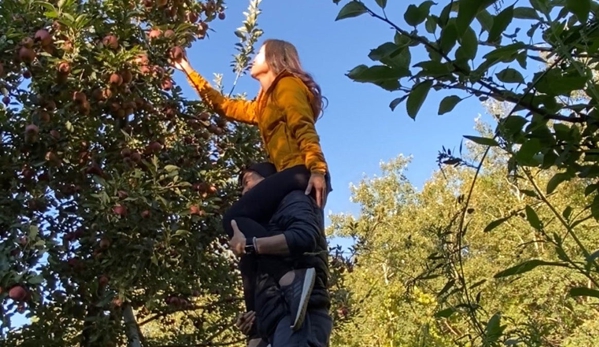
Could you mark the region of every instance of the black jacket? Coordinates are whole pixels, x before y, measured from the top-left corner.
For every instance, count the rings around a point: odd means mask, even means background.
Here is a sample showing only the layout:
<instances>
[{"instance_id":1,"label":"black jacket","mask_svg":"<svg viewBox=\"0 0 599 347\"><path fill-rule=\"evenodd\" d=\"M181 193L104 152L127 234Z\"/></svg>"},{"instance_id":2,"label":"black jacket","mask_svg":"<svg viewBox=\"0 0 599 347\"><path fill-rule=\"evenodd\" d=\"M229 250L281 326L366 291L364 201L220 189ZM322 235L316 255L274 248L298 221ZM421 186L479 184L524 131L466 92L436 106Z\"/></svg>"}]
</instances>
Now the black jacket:
<instances>
[{"instance_id":1,"label":"black jacket","mask_svg":"<svg viewBox=\"0 0 599 347\"><path fill-rule=\"evenodd\" d=\"M268 228L272 235L284 234L291 254L285 259L291 263L294 268L307 268L314 267L316 271L316 278L314 288L309 303L309 308L330 308L330 300L328 288L329 271L328 264L328 246L324 231L324 214L313 199L302 191L294 191L286 196L282 201L278 209L271 219ZM264 274L258 274L256 285L256 318L258 333L264 338L268 338L274 331L278 322L286 313L285 304L277 284L272 278Z\"/></svg>"}]
</instances>

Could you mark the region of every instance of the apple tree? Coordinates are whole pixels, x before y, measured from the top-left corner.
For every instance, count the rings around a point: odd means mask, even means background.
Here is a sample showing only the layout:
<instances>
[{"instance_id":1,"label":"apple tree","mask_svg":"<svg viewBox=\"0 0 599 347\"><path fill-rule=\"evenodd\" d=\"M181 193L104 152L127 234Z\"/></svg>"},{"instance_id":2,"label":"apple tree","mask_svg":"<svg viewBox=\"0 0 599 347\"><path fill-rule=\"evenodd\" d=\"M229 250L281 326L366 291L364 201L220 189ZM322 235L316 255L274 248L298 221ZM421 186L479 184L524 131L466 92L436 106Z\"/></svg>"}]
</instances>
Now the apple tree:
<instances>
[{"instance_id":1,"label":"apple tree","mask_svg":"<svg viewBox=\"0 0 599 347\"><path fill-rule=\"evenodd\" d=\"M244 163L262 158L256 130L232 124L212 114L199 100L187 100L173 80L169 60L208 35L210 28L226 17L222 0L193 1L189 0L86 0L4 0L0 9L0 90L3 95L0 110L0 291L3 345L12 346L113 346L134 339L146 341L134 321L202 307L210 319L197 315L194 330L185 333L186 344L203 344L226 340L231 336L223 333L239 305L235 266L226 249L220 222L222 213L237 197L235 176ZM258 0L252 0L243 26L236 33L240 40L233 63L234 73L244 75L254 44L262 32L257 28ZM14 316L20 313L30 318L31 324L14 327ZM179 331L180 326L163 326L163 330Z\"/></svg>"}]
</instances>

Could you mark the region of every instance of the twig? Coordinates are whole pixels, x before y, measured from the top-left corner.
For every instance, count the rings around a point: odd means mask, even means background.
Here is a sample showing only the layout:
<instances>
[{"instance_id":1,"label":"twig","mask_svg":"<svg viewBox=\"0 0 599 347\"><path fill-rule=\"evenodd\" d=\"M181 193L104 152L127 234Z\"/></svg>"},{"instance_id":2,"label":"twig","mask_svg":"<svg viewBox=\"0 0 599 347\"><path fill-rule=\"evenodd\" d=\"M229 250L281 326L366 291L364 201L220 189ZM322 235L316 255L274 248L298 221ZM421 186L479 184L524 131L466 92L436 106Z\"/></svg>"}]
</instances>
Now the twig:
<instances>
[{"instance_id":1,"label":"twig","mask_svg":"<svg viewBox=\"0 0 599 347\"><path fill-rule=\"evenodd\" d=\"M228 298L215 302L211 304L198 306L194 305L187 307L179 309L165 311L158 313L153 316L146 319L139 324L140 327L146 324L155 320L173 313L180 312L190 311L195 310L204 310L223 303L229 303L243 300L243 298L235 297L233 298Z\"/></svg>"}]
</instances>

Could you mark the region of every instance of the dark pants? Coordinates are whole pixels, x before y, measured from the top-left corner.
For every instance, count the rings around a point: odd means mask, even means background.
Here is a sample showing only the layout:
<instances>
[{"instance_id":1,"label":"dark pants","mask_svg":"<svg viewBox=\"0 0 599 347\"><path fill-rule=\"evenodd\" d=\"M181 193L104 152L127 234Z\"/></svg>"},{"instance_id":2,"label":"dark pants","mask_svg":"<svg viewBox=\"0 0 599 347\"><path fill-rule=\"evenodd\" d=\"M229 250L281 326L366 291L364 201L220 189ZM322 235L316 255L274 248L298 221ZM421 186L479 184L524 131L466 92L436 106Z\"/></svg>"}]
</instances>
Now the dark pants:
<instances>
[{"instance_id":1,"label":"dark pants","mask_svg":"<svg viewBox=\"0 0 599 347\"><path fill-rule=\"evenodd\" d=\"M282 171L267 177L241 197L223 216L223 226L229 237L234 236L230 221L235 220L240 229L248 240L252 240L254 236L258 238L272 236L265 226L274 214L284 197L295 190L305 190L309 181L310 173L305 166L299 165ZM277 283L284 274L291 270L291 267L280 259L272 257L266 257L259 261L255 255L248 255L241 258L240 265L244 290L244 296L247 310L254 310L254 283L257 273L266 273L274 278Z\"/></svg>"},{"instance_id":2,"label":"dark pants","mask_svg":"<svg viewBox=\"0 0 599 347\"><path fill-rule=\"evenodd\" d=\"M308 184L310 176L310 172L304 165L298 165L284 170L267 177L247 192L235 203L231 207L223 216L223 227L230 238L233 236L233 230L231 224L232 219L236 221L240 229L249 240L255 237L263 237L269 234L262 224L266 224L271 218L286 195L296 190L305 190Z\"/></svg>"},{"instance_id":3,"label":"dark pants","mask_svg":"<svg viewBox=\"0 0 599 347\"><path fill-rule=\"evenodd\" d=\"M306 190L311 173L304 165L299 165L284 170L267 177L242 196L223 216L223 227L229 237L233 236L231 221L235 220L239 228L248 240L252 240L254 237L258 238L272 236L265 226L275 213L284 197L295 190ZM254 285L258 273L266 273L278 282L292 267L281 259L274 257L257 257L253 255L246 255L240 261L239 265L242 278L246 308L249 311L255 310ZM332 191L330 183L330 175L326 174L327 192ZM256 332L252 329L251 337Z\"/></svg>"},{"instance_id":4,"label":"dark pants","mask_svg":"<svg viewBox=\"0 0 599 347\"><path fill-rule=\"evenodd\" d=\"M328 309L308 309L305 320L299 331L293 331L290 327L293 320L289 315L285 316L278 324L276 329L273 335L270 339L271 347L329 347L329 341L333 326L333 321L329 314Z\"/></svg>"}]
</instances>

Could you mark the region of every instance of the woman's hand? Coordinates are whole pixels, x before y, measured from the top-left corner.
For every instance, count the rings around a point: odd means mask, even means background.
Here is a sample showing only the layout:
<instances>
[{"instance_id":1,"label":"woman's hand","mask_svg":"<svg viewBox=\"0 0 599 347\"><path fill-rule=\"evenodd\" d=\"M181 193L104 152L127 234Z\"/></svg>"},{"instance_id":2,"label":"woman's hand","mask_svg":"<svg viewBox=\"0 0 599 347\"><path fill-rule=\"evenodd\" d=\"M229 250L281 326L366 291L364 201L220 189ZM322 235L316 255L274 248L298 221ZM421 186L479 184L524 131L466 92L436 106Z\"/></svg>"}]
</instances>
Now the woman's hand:
<instances>
[{"instance_id":1,"label":"woman's hand","mask_svg":"<svg viewBox=\"0 0 599 347\"><path fill-rule=\"evenodd\" d=\"M240 230L235 220L231 220L231 225L234 232L233 236L229 242L229 246L231 250L236 256L240 257L245 254L246 238L244 234Z\"/></svg>"},{"instance_id":2,"label":"woman's hand","mask_svg":"<svg viewBox=\"0 0 599 347\"><path fill-rule=\"evenodd\" d=\"M315 191L315 196L317 205L322 209L326 203L327 193L327 188L326 184L325 175L320 173L315 173L313 172L310 177L308 185L305 194L307 195L311 194L313 188Z\"/></svg>"},{"instance_id":3,"label":"woman's hand","mask_svg":"<svg viewBox=\"0 0 599 347\"><path fill-rule=\"evenodd\" d=\"M183 55L178 59L173 59L172 61L172 65L177 69L184 72L189 70L191 67L185 55Z\"/></svg>"}]
</instances>

